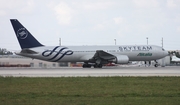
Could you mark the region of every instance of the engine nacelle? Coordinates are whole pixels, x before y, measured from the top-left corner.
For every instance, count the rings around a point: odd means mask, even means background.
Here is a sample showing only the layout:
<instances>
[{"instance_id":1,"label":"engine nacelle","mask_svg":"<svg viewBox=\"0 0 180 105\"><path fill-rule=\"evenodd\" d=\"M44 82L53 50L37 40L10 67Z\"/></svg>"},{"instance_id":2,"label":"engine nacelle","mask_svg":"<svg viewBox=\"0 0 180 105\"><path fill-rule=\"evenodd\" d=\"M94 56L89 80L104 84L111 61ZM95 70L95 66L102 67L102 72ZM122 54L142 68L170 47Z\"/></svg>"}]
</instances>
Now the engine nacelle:
<instances>
[{"instance_id":1,"label":"engine nacelle","mask_svg":"<svg viewBox=\"0 0 180 105\"><path fill-rule=\"evenodd\" d=\"M127 64L129 61L129 57L126 55L117 55L114 63L121 64Z\"/></svg>"}]
</instances>

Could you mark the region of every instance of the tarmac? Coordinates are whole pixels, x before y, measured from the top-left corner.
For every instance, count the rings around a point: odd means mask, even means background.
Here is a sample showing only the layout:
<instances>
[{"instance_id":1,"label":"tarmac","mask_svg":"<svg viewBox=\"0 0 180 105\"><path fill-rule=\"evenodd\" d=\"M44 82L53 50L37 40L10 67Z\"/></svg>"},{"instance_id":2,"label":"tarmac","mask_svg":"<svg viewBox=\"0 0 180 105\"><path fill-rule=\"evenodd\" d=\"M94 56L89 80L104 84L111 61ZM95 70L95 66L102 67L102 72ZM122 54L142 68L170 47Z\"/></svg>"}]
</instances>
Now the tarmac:
<instances>
[{"instance_id":1,"label":"tarmac","mask_svg":"<svg viewBox=\"0 0 180 105\"><path fill-rule=\"evenodd\" d=\"M157 67L159 68L151 67L104 67L100 69L96 68L88 68L74 67L70 67L52 68L0 68L0 76L5 77L103 77L122 76L142 76L146 77L147 76L180 76L180 66L167 66L165 67Z\"/></svg>"}]
</instances>

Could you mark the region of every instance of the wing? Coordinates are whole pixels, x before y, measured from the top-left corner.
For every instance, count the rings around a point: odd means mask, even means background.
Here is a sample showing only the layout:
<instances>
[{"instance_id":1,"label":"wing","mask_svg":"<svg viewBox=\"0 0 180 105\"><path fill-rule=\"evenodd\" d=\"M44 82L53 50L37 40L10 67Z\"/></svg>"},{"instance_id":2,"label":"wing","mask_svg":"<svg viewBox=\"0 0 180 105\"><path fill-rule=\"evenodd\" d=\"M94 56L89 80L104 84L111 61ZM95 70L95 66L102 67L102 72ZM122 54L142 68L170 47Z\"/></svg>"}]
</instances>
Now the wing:
<instances>
[{"instance_id":1,"label":"wing","mask_svg":"<svg viewBox=\"0 0 180 105\"><path fill-rule=\"evenodd\" d=\"M97 50L93 57L91 57L93 58L89 60L90 62L101 63L99 62L103 63L107 63L116 58L115 56L102 50Z\"/></svg>"},{"instance_id":2,"label":"wing","mask_svg":"<svg viewBox=\"0 0 180 105\"><path fill-rule=\"evenodd\" d=\"M108 60L114 59L115 57L115 56L102 50L97 50L94 56L94 58L98 58Z\"/></svg>"}]
</instances>

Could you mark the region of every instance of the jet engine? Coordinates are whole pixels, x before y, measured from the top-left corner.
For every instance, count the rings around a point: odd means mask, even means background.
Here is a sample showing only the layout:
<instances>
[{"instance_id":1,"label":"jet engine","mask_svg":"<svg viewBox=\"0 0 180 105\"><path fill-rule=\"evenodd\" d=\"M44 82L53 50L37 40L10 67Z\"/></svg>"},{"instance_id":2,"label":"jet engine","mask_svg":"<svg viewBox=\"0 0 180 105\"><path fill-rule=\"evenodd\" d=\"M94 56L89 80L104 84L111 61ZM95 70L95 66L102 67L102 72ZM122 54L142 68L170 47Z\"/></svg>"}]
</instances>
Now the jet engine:
<instances>
[{"instance_id":1,"label":"jet engine","mask_svg":"<svg viewBox=\"0 0 180 105\"><path fill-rule=\"evenodd\" d=\"M114 63L119 64L127 64L129 61L129 57L126 55L116 55L116 57L114 61Z\"/></svg>"}]
</instances>

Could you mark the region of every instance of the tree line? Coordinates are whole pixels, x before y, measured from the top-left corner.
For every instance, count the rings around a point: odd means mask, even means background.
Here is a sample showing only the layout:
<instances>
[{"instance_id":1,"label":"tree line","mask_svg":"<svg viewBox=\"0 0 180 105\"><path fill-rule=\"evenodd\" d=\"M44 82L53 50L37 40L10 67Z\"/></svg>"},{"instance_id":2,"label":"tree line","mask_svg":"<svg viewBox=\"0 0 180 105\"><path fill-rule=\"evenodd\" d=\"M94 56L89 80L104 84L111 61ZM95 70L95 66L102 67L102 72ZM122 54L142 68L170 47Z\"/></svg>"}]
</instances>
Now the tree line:
<instances>
[{"instance_id":1,"label":"tree line","mask_svg":"<svg viewBox=\"0 0 180 105\"><path fill-rule=\"evenodd\" d=\"M9 51L8 50L4 48L0 48L0 55L13 55L13 52Z\"/></svg>"},{"instance_id":2,"label":"tree line","mask_svg":"<svg viewBox=\"0 0 180 105\"><path fill-rule=\"evenodd\" d=\"M171 55L175 54L176 57L180 58L180 56L179 51L169 51L169 55Z\"/></svg>"}]
</instances>

